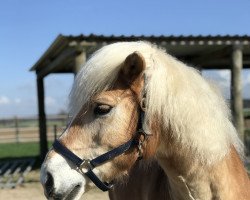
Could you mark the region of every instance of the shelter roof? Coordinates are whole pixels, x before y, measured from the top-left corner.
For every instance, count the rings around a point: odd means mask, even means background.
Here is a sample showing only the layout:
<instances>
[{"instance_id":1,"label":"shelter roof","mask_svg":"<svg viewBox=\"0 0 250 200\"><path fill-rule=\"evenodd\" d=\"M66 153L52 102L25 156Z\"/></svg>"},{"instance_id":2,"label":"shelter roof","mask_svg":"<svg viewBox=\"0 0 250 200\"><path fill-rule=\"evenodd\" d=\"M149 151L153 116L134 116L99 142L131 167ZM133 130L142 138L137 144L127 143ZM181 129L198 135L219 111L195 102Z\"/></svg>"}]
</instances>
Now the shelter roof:
<instances>
[{"instance_id":1,"label":"shelter roof","mask_svg":"<svg viewBox=\"0 0 250 200\"><path fill-rule=\"evenodd\" d=\"M232 47L237 45L242 47L243 55L243 68L250 68L250 35L208 35L204 36L200 35L195 36L191 35L182 35L176 36L172 35L166 36L162 35L158 36L153 35L149 36L142 35L138 36L133 35L129 36L122 35L118 36L110 35L111 36L89 34L91 35L79 35L75 36L69 35L59 35L40 58L33 66L30 70L38 73L47 67L50 67L49 73L57 73L72 72L73 60L78 55L84 50L90 53L101 47L101 46L119 41L135 41L142 40L151 42L167 49L167 52L175 56L185 62L203 69L230 69Z\"/></svg>"}]
</instances>

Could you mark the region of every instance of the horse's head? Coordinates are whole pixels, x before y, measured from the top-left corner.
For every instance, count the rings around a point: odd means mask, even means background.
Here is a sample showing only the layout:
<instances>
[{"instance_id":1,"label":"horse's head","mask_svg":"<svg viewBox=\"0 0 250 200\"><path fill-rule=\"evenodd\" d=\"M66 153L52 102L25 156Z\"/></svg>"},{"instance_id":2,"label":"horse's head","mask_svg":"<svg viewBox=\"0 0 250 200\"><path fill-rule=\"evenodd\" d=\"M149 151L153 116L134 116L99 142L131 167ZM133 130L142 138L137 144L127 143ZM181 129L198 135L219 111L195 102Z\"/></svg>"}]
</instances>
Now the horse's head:
<instances>
[{"instance_id":1,"label":"horse's head","mask_svg":"<svg viewBox=\"0 0 250 200\"><path fill-rule=\"evenodd\" d=\"M91 167L89 161L124 144L129 145L124 152L117 153L120 149L116 150L110 154L118 154L116 155L107 155L104 160L101 157L92 172L103 182L110 182L119 178L128 173L138 158L138 154L142 153L144 157L148 157L153 154L154 149L144 148L149 145L153 138L150 138L142 144L142 150L138 150L139 143L145 139L143 135L137 133L138 125L138 121L141 121L140 117L141 107L143 103L144 78L145 62L143 57L139 52L134 52L126 57L120 66L111 88L105 89L100 92L94 92L90 99L84 103L78 113L74 116L72 121L60 138L59 137L59 150L54 146L47 155L42 167L41 179L47 198L58 199L78 199L89 188L93 186L93 184L89 177L85 174ZM71 154L67 157L66 153L61 153L60 148L67 149L82 159L87 159L87 165L86 161L78 165L68 158ZM131 143L126 143L131 140Z\"/></svg>"}]
</instances>

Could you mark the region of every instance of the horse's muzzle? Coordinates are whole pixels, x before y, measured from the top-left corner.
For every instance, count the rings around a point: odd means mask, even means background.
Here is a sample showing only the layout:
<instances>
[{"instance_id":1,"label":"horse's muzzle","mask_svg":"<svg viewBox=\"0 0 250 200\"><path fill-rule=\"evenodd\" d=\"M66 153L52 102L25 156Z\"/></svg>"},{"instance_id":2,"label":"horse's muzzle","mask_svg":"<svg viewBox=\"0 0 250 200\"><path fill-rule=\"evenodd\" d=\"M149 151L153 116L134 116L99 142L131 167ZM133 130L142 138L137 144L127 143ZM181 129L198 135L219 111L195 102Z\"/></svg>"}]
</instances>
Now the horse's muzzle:
<instances>
[{"instance_id":1,"label":"horse's muzzle","mask_svg":"<svg viewBox=\"0 0 250 200\"><path fill-rule=\"evenodd\" d=\"M47 199L56 200L63 200L63 199L67 200L71 200L75 198L79 191L81 186L82 185L78 184L70 189L65 193L59 193L55 191L53 177L50 173L47 173L47 179L44 185L44 193Z\"/></svg>"},{"instance_id":2,"label":"horse's muzzle","mask_svg":"<svg viewBox=\"0 0 250 200\"><path fill-rule=\"evenodd\" d=\"M41 175L40 177L41 183L44 189L44 195L45 195L47 199L56 200L76 200L80 198L85 191L86 184L85 177L69 165L70 163L65 160L64 158L57 154L52 153L54 154L53 155L47 156L41 168Z\"/></svg>"},{"instance_id":3,"label":"horse's muzzle","mask_svg":"<svg viewBox=\"0 0 250 200\"><path fill-rule=\"evenodd\" d=\"M44 185L44 193L47 198L48 199L53 196L54 188L54 181L52 175L49 173L47 173L46 181Z\"/></svg>"}]
</instances>

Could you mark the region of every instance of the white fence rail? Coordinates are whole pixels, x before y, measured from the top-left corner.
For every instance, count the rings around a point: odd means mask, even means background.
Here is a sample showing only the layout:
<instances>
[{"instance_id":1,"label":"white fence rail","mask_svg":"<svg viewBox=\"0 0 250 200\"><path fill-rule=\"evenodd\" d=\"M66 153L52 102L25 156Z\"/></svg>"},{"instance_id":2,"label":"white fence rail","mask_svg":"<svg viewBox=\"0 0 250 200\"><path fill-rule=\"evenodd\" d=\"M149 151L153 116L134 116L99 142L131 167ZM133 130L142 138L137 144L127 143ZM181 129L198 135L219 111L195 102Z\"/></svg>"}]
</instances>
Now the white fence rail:
<instances>
[{"instance_id":1,"label":"white fence rail","mask_svg":"<svg viewBox=\"0 0 250 200\"><path fill-rule=\"evenodd\" d=\"M1 119L0 122L0 143L7 143L32 142L38 142L39 140L39 131L38 122L37 118L20 118L14 117L16 118L8 119ZM49 141L53 141L63 130L66 126L67 116L65 115L62 115L58 116L51 116L47 118L47 137Z\"/></svg>"},{"instance_id":2,"label":"white fence rail","mask_svg":"<svg viewBox=\"0 0 250 200\"><path fill-rule=\"evenodd\" d=\"M39 128L37 127L27 127L23 128L19 128L18 134L15 128L1 128L0 131L0 143L11 143L16 142L14 143L23 142L38 142L39 140ZM56 129L55 127L48 127L47 137L49 141L53 141L57 136L59 134L63 131L64 127L60 127L59 129L56 125Z\"/></svg>"}]
</instances>

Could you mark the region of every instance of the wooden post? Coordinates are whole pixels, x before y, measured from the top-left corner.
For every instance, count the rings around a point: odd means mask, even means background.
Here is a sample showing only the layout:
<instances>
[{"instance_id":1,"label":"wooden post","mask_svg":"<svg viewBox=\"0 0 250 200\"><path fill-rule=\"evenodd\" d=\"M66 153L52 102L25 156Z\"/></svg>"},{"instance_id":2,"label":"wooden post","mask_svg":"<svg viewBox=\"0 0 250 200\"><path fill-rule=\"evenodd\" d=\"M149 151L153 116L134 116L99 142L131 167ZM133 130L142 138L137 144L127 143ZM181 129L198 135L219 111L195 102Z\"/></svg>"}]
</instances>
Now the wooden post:
<instances>
[{"instance_id":1,"label":"wooden post","mask_svg":"<svg viewBox=\"0 0 250 200\"><path fill-rule=\"evenodd\" d=\"M43 78L37 78L37 83L38 101L39 121L39 128L40 146L40 157L42 161L44 159L46 155L48 150L47 137L47 130L46 121L45 106L44 89L44 85Z\"/></svg>"},{"instance_id":2,"label":"wooden post","mask_svg":"<svg viewBox=\"0 0 250 200\"><path fill-rule=\"evenodd\" d=\"M19 128L18 119L15 115L14 120L15 127L16 139L16 143L19 143L20 142L19 135Z\"/></svg>"},{"instance_id":3,"label":"wooden post","mask_svg":"<svg viewBox=\"0 0 250 200\"><path fill-rule=\"evenodd\" d=\"M82 50L80 54L76 56L75 60L75 64L73 69L74 71L75 76L80 70L83 65L86 61L86 51Z\"/></svg>"},{"instance_id":4,"label":"wooden post","mask_svg":"<svg viewBox=\"0 0 250 200\"><path fill-rule=\"evenodd\" d=\"M242 83L241 72L243 67L243 63L242 59L243 59L242 51L242 47L239 45L235 45L232 52L231 59L232 68L231 69L231 100L232 104L233 120L236 128L238 132L239 136L242 140L243 142L244 138L244 126L243 109L242 90Z\"/></svg>"},{"instance_id":5,"label":"wooden post","mask_svg":"<svg viewBox=\"0 0 250 200\"><path fill-rule=\"evenodd\" d=\"M55 123L53 127L54 136L54 140L58 139L57 138L57 125Z\"/></svg>"}]
</instances>

